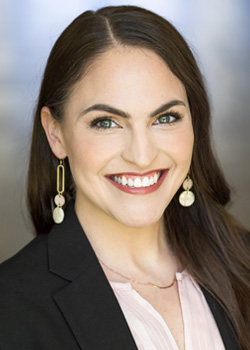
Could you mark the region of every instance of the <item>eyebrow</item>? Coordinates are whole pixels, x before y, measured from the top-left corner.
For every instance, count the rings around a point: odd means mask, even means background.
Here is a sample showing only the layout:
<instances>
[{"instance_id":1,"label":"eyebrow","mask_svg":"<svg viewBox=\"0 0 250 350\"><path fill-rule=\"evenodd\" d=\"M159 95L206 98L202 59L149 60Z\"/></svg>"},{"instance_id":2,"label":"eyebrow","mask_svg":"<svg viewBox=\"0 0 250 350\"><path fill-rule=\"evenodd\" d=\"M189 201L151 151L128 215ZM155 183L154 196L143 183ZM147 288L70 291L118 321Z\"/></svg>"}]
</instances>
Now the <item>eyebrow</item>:
<instances>
[{"instance_id":1,"label":"eyebrow","mask_svg":"<svg viewBox=\"0 0 250 350\"><path fill-rule=\"evenodd\" d=\"M81 116L82 116L92 111L102 111L121 116L123 118L130 119L131 115L121 110L105 104L96 104L89 107L83 111L80 115ZM186 106L186 105L183 101L179 100L173 100L162 105L150 114L150 117L153 117L169 109L174 106L178 105L187 107Z\"/></svg>"}]
</instances>

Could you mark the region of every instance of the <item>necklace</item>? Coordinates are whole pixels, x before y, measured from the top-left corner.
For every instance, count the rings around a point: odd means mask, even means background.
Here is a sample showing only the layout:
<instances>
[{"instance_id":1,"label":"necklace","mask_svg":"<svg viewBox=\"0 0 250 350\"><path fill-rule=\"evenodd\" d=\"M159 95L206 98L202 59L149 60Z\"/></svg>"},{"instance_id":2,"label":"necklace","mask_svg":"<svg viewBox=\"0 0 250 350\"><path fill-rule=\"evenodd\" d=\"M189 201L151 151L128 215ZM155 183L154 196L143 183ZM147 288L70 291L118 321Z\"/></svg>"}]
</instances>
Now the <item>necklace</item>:
<instances>
[{"instance_id":1,"label":"necklace","mask_svg":"<svg viewBox=\"0 0 250 350\"><path fill-rule=\"evenodd\" d=\"M106 265L98 256L98 259L101 263L103 265L112 272L116 274L125 279L129 280L131 282L142 285L147 285L153 287L155 287L161 289L167 289L173 286L176 281L176 277L175 276L173 281L170 285L166 286L159 286L151 282L140 282L132 278L130 278L122 274Z\"/></svg>"}]
</instances>

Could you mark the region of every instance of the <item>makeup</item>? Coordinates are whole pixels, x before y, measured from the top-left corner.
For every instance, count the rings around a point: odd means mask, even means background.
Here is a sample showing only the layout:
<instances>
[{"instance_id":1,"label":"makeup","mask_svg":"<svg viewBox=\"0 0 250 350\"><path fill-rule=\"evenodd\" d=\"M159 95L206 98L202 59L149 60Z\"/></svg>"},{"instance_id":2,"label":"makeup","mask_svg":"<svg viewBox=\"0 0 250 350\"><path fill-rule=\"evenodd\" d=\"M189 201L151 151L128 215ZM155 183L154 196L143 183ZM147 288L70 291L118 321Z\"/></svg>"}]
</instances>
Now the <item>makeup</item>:
<instances>
[{"instance_id":1,"label":"makeup","mask_svg":"<svg viewBox=\"0 0 250 350\"><path fill-rule=\"evenodd\" d=\"M168 169L158 169L141 174L135 173L122 173L109 175L105 176L107 180L120 190L127 193L132 194L139 195L152 193L158 189L164 180L168 172Z\"/></svg>"}]
</instances>

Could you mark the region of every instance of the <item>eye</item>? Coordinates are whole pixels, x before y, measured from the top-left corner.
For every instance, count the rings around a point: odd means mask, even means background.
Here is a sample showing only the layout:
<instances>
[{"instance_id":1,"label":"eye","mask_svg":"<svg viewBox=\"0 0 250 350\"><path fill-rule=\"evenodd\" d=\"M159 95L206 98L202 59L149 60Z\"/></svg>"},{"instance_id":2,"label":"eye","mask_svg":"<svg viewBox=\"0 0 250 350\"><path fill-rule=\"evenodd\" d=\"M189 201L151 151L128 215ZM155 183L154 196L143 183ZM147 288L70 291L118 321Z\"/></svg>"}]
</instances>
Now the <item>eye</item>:
<instances>
[{"instance_id":1,"label":"eye","mask_svg":"<svg viewBox=\"0 0 250 350\"><path fill-rule=\"evenodd\" d=\"M175 117L168 115L163 115L165 116L161 116L158 118L158 122L162 124L170 123L171 122L175 121Z\"/></svg>"},{"instance_id":2,"label":"eye","mask_svg":"<svg viewBox=\"0 0 250 350\"><path fill-rule=\"evenodd\" d=\"M176 122L181 119L182 119L182 116L178 113L174 112L170 112L163 115L159 116L153 124L155 125L160 124L172 124Z\"/></svg>"},{"instance_id":3,"label":"eye","mask_svg":"<svg viewBox=\"0 0 250 350\"><path fill-rule=\"evenodd\" d=\"M100 129L108 129L116 127L118 127L118 126L112 119L104 117L100 118L97 118L92 121L90 126L93 128Z\"/></svg>"}]
</instances>

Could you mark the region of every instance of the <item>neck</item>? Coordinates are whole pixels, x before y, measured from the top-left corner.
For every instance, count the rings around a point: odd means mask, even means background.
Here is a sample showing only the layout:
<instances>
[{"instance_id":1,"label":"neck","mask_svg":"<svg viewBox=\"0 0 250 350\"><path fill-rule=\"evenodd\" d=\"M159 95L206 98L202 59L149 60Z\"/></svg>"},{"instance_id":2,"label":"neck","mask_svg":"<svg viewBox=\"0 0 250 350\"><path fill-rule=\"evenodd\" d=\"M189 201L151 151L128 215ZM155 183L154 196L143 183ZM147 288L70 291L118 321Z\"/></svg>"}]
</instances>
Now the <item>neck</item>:
<instances>
[{"instance_id":1,"label":"neck","mask_svg":"<svg viewBox=\"0 0 250 350\"><path fill-rule=\"evenodd\" d=\"M166 270L176 273L177 269L177 265L175 259L167 242L167 236L164 227L164 219L162 216L157 222L145 227L131 227L124 225L110 217L101 211L96 211L92 212L91 208L82 207L76 203L76 212L80 222L97 256L109 266L124 271L124 266L126 266L126 270L132 273L135 271L144 271L147 275L149 271Z\"/></svg>"}]
</instances>

